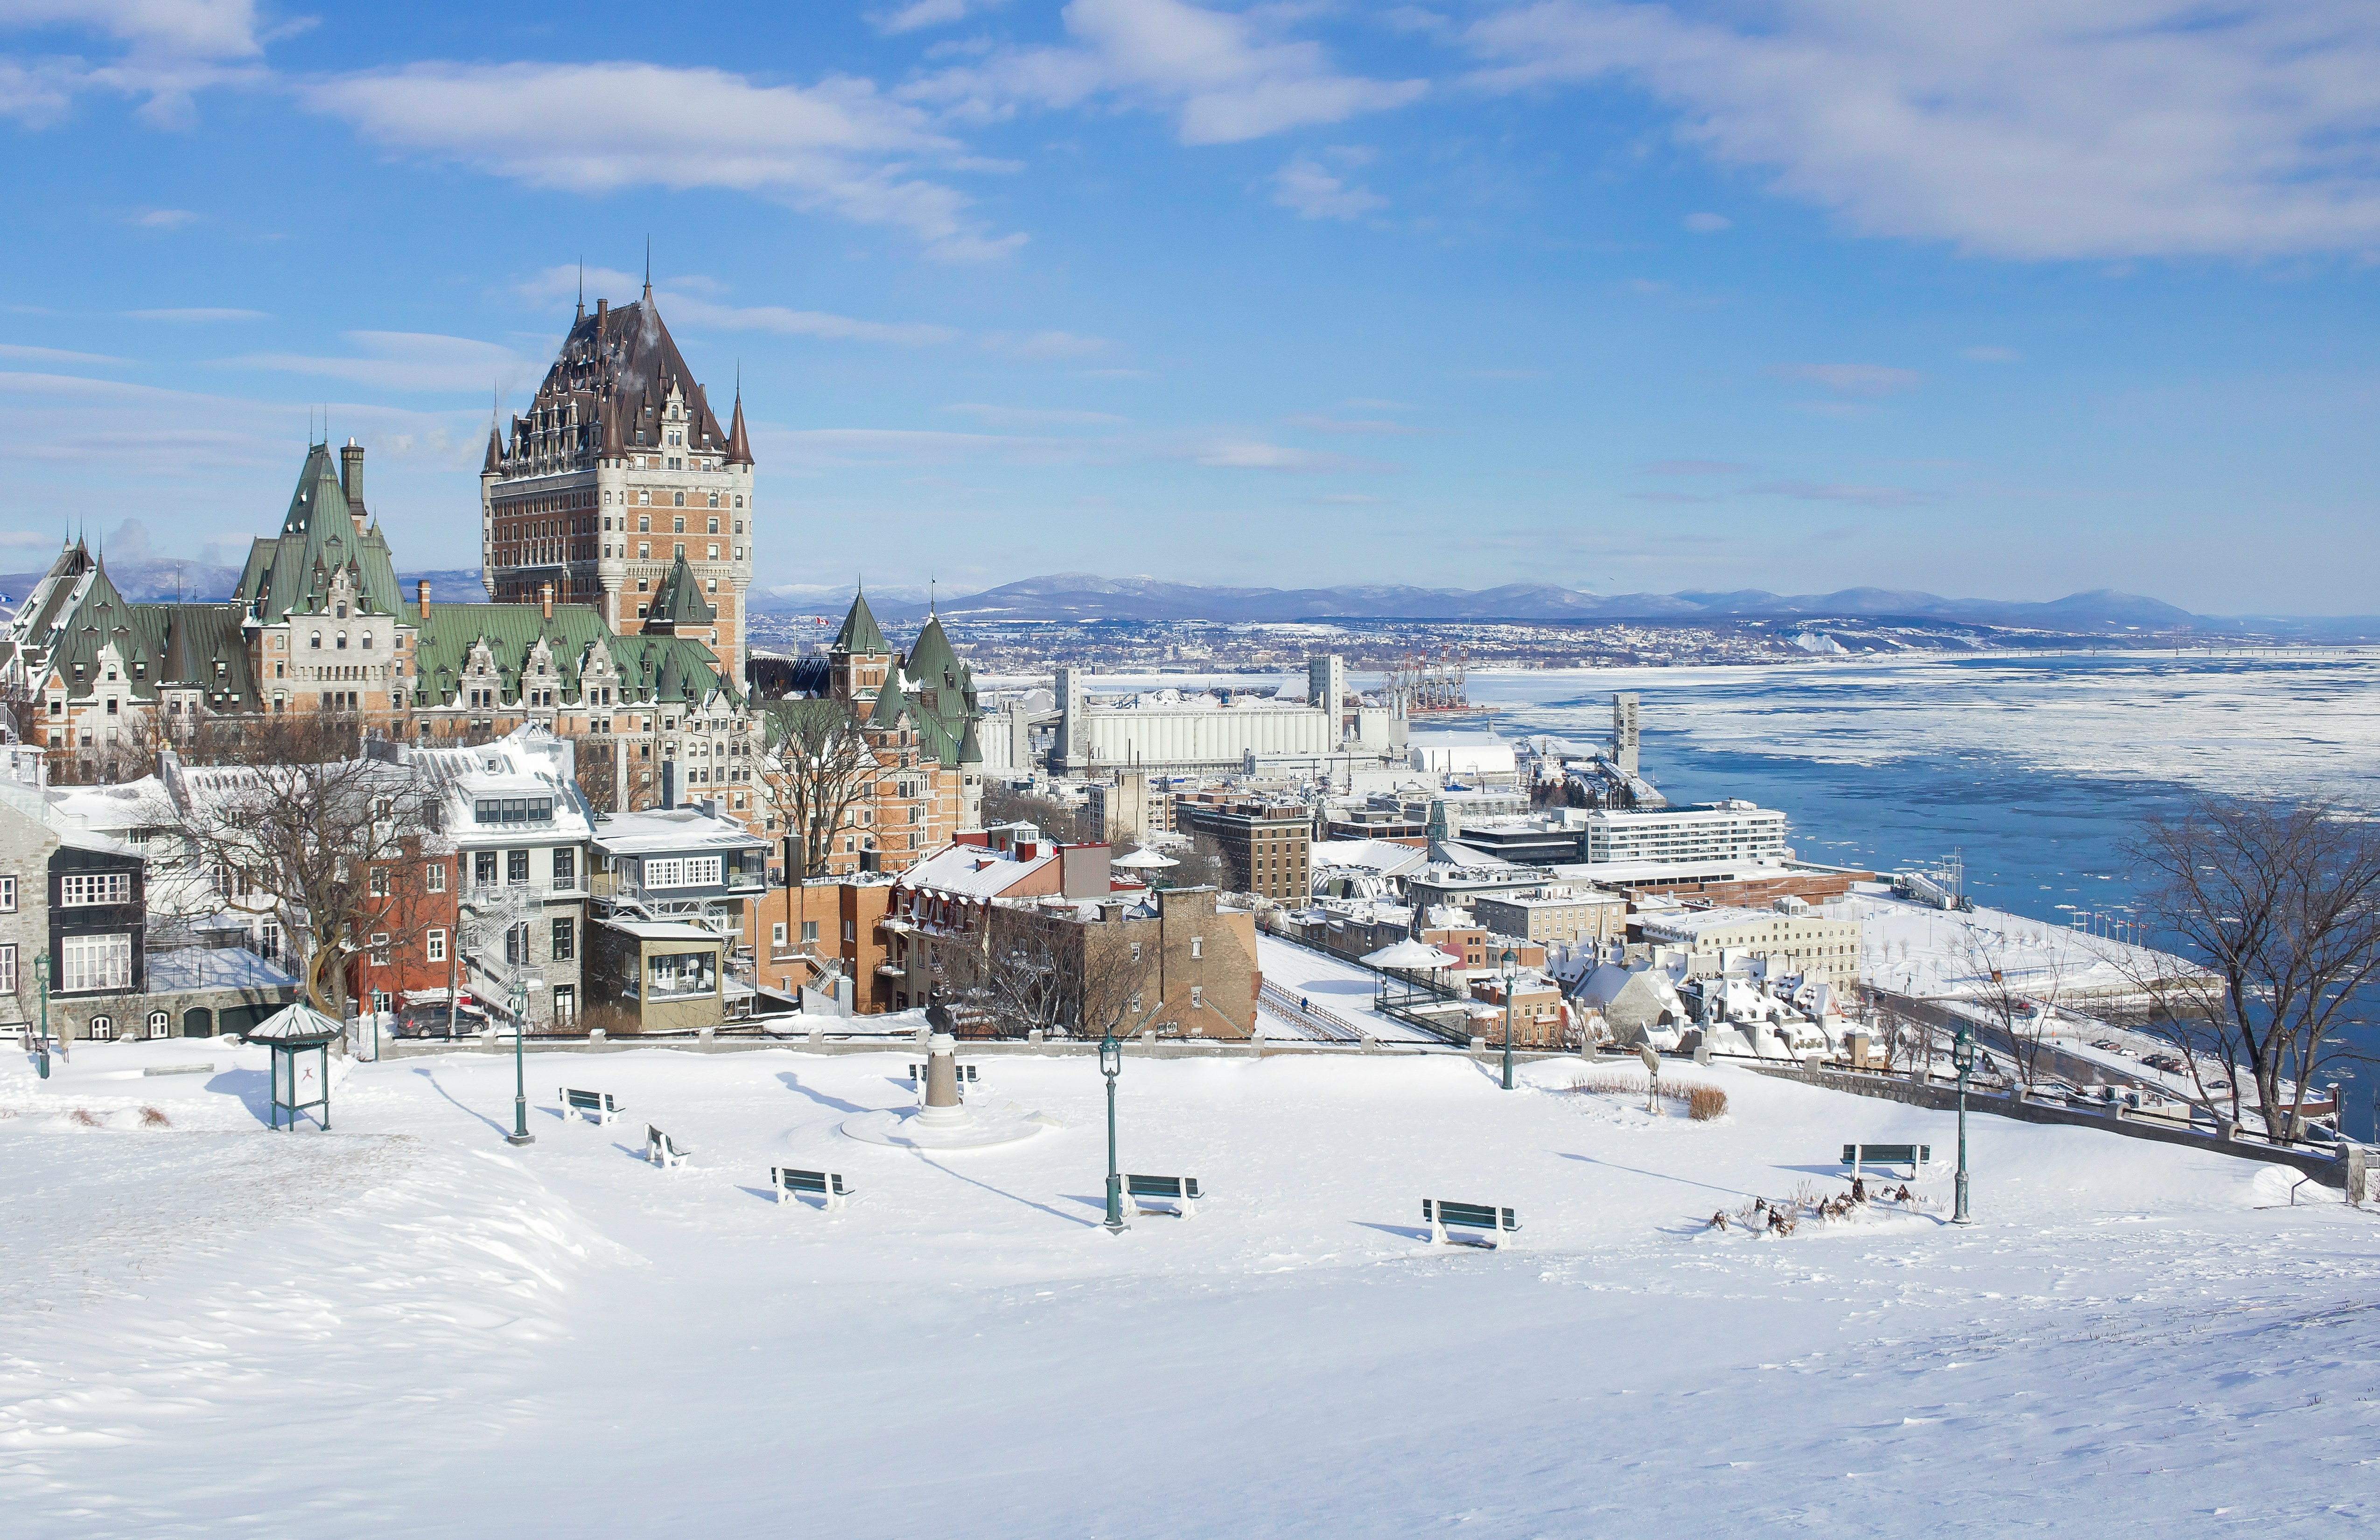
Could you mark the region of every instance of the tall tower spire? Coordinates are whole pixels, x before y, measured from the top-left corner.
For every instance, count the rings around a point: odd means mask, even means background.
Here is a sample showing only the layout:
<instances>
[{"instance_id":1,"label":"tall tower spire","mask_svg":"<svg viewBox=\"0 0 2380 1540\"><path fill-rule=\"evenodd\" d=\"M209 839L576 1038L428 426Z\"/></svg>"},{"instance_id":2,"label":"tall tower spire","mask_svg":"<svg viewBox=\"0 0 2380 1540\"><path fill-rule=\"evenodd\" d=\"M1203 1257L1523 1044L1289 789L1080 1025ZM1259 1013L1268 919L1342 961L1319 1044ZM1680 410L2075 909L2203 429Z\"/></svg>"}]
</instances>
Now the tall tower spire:
<instances>
[{"instance_id":1,"label":"tall tower spire","mask_svg":"<svg viewBox=\"0 0 2380 1540\"><path fill-rule=\"evenodd\" d=\"M643 299L648 306L650 302L652 297L651 269L651 241L649 234L647 243Z\"/></svg>"},{"instance_id":2,"label":"tall tower spire","mask_svg":"<svg viewBox=\"0 0 2380 1540\"><path fill-rule=\"evenodd\" d=\"M586 311L584 300L584 261L583 257L578 261L577 321L585 321Z\"/></svg>"}]
</instances>

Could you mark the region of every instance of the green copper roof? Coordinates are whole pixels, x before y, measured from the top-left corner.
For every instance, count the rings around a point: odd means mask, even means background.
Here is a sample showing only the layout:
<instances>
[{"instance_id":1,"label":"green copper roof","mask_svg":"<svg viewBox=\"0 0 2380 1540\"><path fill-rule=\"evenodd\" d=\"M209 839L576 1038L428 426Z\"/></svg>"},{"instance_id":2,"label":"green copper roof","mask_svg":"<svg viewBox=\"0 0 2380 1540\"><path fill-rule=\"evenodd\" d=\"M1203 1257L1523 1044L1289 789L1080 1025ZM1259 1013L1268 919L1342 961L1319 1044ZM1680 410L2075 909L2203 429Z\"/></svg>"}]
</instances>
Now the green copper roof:
<instances>
[{"instance_id":1,"label":"green copper roof","mask_svg":"<svg viewBox=\"0 0 2380 1540\"><path fill-rule=\"evenodd\" d=\"M357 531L329 445L310 446L278 537L254 540L233 598L267 624L278 624L291 614L320 615L331 607L330 590L334 576L344 571L366 614L395 614L400 600L392 555L377 526Z\"/></svg>"},{"instance_id":2,"label":"green copper roof","mask_svg":"<svg viewBox=\"0 0 2380 1540\"><path fill-rule=\"evenodd\" d=\"M717 668L711 653L701 642L662 635L613 636L592 605L557 604L550 620L536 604L433 604L425 619L415 605L403 605L401 618L417 626L418 644L410 686L429 695L431 705L450 705L464 689L495 688L503 703L516 702L524 689L553 688L565 703L577 705L599 649L607 659L623 705L701 705L722 692L730 705L741 709L745 697ZM487 643L489 674L480 675L473 653L483 638ZM540 661L549 673L533 672Z\"/></svg>"},{"instance_id":3,"label":"green copper roof","mask_svg":"<svg viewBox=\"0 0 2380 1540\"><path fill-rule=\"evenodd\" d=\"M836 652L856 655L888 656L892 651L866 602L863 593L856 594L832 649Z\"/></svg>"},{"instance_id":4,"label":"green copper roof","mask_svg":"<svg viewBox=\"0 0 2380 1540\"><path fill-rule=\"evenodd\" d=\"M695 625L708 625L716 621L717 611L703 599L700 581L694 576L684 555L679 553L651 601L646 617L649 628L673 628Z\"/></svg>"}]
</instances>

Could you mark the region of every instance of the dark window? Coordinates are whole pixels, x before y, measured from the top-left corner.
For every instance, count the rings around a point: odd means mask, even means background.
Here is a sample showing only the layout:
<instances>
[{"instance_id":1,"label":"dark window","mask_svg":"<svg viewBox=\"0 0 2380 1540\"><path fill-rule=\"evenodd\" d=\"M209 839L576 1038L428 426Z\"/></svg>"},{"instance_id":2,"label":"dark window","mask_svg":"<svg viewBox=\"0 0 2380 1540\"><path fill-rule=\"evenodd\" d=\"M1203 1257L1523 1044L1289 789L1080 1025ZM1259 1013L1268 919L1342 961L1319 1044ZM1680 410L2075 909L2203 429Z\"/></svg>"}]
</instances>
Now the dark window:
<instances>
[{"instance_id":1,"label":"dark window","mask_svg":"<svg viewBox=\"0 0 2380 1540\"><path fill-rule=\"evenodd\" d=\"M552 921L552 956L556 961L571 961L575 955L575 920L565 916Z\"/></svg>"},{"instance_id":2,"label":"dark window","mask_svg":"<svg viewBox=\"0 0 2380 1540\"><path fill-rule=\"evenodd\" d=\"M565 889L575 885L575 851L565 848L554 850L552 854L552 869L553 886Z\"/></svg>"},{"instance_id":3,"label":"dark window","mask_svg":"<svg viewBox=\"0 0 2380 1540\"><path fill-rule=\"evenodd\" d=\"M474 877L475 886L493 886L497 880L497 853L491 851L481 851L474 854Z\"/></svg>"},{"instance_id":4,"label":"dark window","mask_svg":"<svg viewBox=\"0 0 2380 1540\"><path fill-rule=\"evenodd\" d=\"M513 850L506 852L507 881L513 884L526 884L529 879L529 852L526 850Z\"/></svg>"}]
</instances>

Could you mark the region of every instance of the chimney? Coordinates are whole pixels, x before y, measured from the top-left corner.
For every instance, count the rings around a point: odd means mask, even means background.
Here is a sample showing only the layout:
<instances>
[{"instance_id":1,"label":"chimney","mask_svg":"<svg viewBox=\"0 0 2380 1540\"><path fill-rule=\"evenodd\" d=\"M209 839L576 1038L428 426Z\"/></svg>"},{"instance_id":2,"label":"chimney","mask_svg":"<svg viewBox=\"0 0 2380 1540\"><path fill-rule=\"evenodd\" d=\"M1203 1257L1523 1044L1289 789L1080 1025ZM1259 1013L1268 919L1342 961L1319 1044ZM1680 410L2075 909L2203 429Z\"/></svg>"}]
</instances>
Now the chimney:
<instances>
[{"instance_id":1,"label":"chimney","mask_svg":"<svg viewBox=\"0 0 2380 1540\"><path fill-rule=\"evenodd\" d=\"M358 531L364 527L366 516L363 491L363 469L364 449L351 437L340 451L342 486L351 517Z\"/></svg>"},{"instance_id":2,"label":"chimney","mask_svg":"<svg viewBox=\"0 0 2380 1540\"><path fill-rule=\"evenodd\" d=\"M550 582L540 585L540 593L543 618L550 621L553 618L554 605L554 585Z\"/></svg>"},{"instance_id":3,"label":"chimney","mask_svg":"<svg viewBox=\"0 0 2380 1540\"><path fill-rule=\"evenodd\" d=\"M431 610L431 583L426 579L418 581L418 608L420 618L426 620Z\"/></svg>"},{"instance_id":4,"label":"chimney","mask_svg":"<svg viewBox=\"0 0 2380 1540\"><path fill-rule=\"evenodd\" d=\"M596 345L600 351L603 337L603 331L608 314L608 299L599 297L596 314Z\"/></svg>"}]
</instances>

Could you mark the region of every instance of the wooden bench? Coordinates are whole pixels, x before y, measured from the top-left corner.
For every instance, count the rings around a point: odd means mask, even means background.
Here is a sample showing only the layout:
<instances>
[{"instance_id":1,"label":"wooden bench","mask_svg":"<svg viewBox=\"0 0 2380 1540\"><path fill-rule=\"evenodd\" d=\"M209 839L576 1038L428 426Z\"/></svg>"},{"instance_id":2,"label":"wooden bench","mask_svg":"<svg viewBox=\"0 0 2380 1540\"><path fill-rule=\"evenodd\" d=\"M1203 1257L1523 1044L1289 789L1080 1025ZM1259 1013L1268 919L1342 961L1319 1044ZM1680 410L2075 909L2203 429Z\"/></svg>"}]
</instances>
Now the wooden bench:
<instances>
[{"instance_id":1,"label":"wooden bench","mask_svg":"<svg viewBox=\"0 0 2380 1540\"><path fill-rule=\"evenodd\" d=\"M565 1110L565 1116L583 1113L600 1125L613 1122L624 1110L611 1093L567 1088L560 1088L557 1094Z\"/></svg>"},{"instance_id":2,"label":"wooden bench","mask_svg":"<svg viewBox=\"0 0 2380 1540\"><path fill-rule=\"evenodd\" d=\"M1201 1194L1196 1178L1145 1175L1126 1175L1123 1179L1126 1202L1131 1213L1141 1212L1140 1199L1145 1198L1173 1201L1182 1218L1195 1217L1196 1201Z\"/></svg>"},{"instance_id":3,"label":"wooden bench","mask_svg":"<svg viewBox=\"0 0 2380 1540\"><path fill-rule=\"evenodd\" d=\"M1500 1248L1519 1228L1514 1210L1511 1207L1423 1199L1423 1215L1431 1227L1433 1243L1449 1244L1448 1227L1482 1231L1493 1238L1490 1243Z\"/></svg>"},{"instance_id":4,"label":"wooden bench","mask_svg":"<svg viewBox=\"0 0 2380 1540\"><path fill-rule=\"evenodd\" d=\"M649 1123L647 1158L650 1163L666 1169L681 1164L687 1158L691 1151L678 1146L663 1132Z\"/></svg>"},{"instance_id":5,"label":"wooden bench","mask_svg":"<svg viewBox=\"0 0 2380 1540\"><path fill-rule=\"evenodd\" d=\"M840 1211L852 1193L840 1173L778 1167L771 1169L771 1182L778 1203L783 1204L795 1201L796 1194L813 1194L822 1197L826 1211Z\"/></svg>"},{"instance_id":6,"label":"wooden bench","mask_svg":"<svg viewBox=\"0 0 2380 1540\"><path fill-rule=\"evenodd\" d=\"M1862 1144L1847 1143L1842 1147L1841 1163L1852 1167L1854 1178L1860 1177L1863 1164L1905 1165L1910 1168L1912 1181L1917 1180L1924 1166L1930 1162L1930 1146L1911 1144Z\"/></svg>"}]
</instances>

